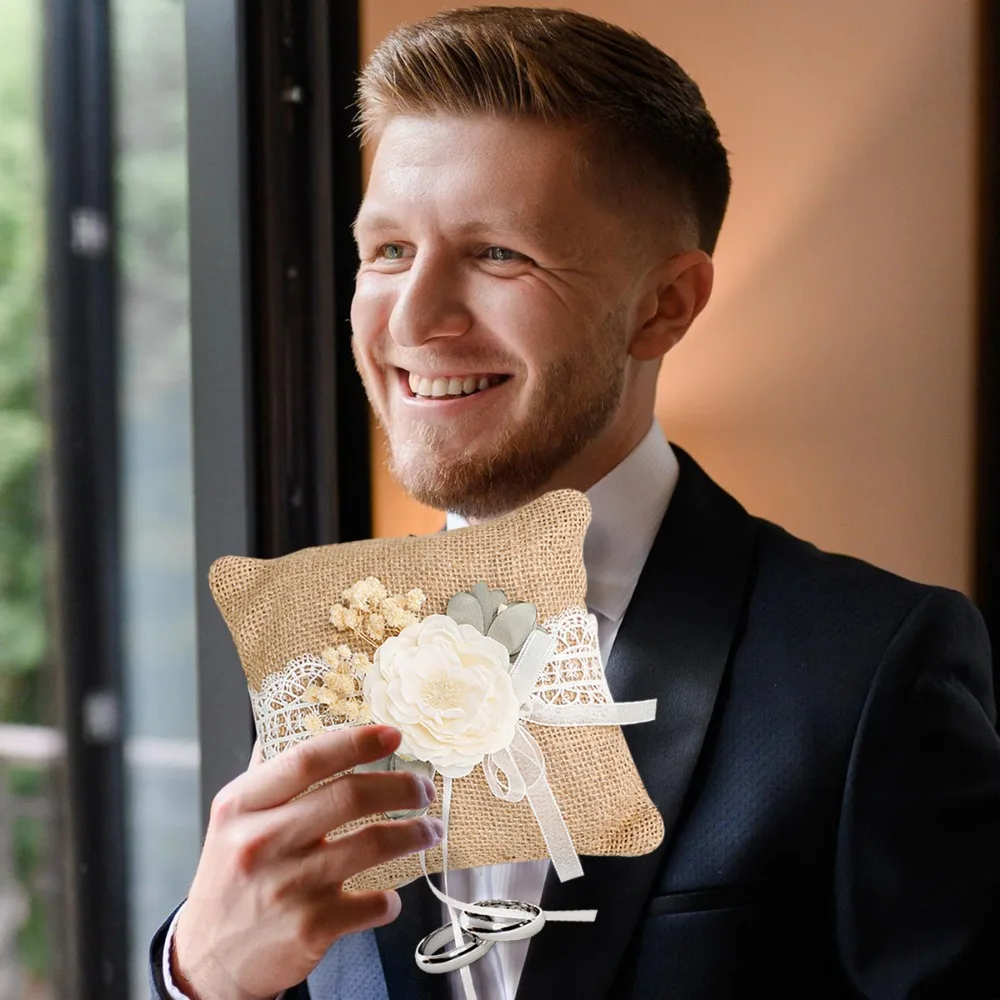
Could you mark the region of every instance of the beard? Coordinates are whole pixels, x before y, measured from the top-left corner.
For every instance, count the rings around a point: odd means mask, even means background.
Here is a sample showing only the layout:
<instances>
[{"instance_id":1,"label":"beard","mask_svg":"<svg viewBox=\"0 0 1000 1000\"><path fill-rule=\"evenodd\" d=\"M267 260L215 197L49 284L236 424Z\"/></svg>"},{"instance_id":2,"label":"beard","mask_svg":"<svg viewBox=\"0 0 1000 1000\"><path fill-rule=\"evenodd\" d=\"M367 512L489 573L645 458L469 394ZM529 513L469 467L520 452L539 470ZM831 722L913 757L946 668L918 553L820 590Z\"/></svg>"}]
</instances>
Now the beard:
<instances>
[{"instance_id":1,"label":"beard","mask_svg":"<svg viewBox=\"0 0 1000 1000\"><path fill-rule=\"evenodd\" d=\"M450 430L437 424L419 424L402 438L394 434L384 414L375 411L390 445L390 472L411 496L426 506L459 514L470 521L490 519L510 511L534 499L554 476L605 430L620 405L624 387L626 358L623 333L617 316L608 318L591 342L595 347L591 351L581 350L552 362L542 371L523 418L503 422L488 450L472 453L456 451Z\"/></svg>"}]
</instances>

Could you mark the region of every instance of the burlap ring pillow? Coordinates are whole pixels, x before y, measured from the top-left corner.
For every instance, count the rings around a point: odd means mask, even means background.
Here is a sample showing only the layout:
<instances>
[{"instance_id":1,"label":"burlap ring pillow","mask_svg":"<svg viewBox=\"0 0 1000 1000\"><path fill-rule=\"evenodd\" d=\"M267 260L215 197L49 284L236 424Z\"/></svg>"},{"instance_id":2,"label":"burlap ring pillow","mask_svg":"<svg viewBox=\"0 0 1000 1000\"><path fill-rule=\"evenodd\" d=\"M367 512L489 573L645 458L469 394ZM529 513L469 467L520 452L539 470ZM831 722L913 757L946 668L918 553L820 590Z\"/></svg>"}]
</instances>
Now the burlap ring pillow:
<instances>
[{"instance_id":1,"label":"burlap ring pillow","mask_svg":"<svg viewBox=\"0 0 1000 1000\"><path fill-rule=\"evenodd\" d=\"M482 736L490 726L519 726L544 757L544 776L579 855L640 855L652 851L663 838L663 821L646 793L618 724L567 724L560 712L614 712L597 645L596 621L585 611L586 576L581 552L591 510L584 494L566 490L550 493L515 512L486 524L422 537L381 539L311 548L275 560L223 557L210 568L210 588L234 639L249 685L259 737L265 759L325 728L377 721L395 723L418 702L447 709L450 697L484 715L450 742L449 717L443 737L405 728L400 754L384 764L429 772L428 755L436 762L438 797L429 812L442 814L442 768L453 780L448 835L448 869L548 858L531 794L509 802L518 780L502 755L483 758ZM348 883L351 889L395 888L421 875L418 857L409 856L361 873ZM530 689L512 695L510 679L490 673L498 661L517 678L518 655L530 660L529 650L543 657ZM442 664L480 664L459 678L459 687L470 677L472 688L459 696ZM441 850L427 852L428 869L441 871ZM530 763L514 752L529 786L533 779Z\"/></svg>"}]
</instances>

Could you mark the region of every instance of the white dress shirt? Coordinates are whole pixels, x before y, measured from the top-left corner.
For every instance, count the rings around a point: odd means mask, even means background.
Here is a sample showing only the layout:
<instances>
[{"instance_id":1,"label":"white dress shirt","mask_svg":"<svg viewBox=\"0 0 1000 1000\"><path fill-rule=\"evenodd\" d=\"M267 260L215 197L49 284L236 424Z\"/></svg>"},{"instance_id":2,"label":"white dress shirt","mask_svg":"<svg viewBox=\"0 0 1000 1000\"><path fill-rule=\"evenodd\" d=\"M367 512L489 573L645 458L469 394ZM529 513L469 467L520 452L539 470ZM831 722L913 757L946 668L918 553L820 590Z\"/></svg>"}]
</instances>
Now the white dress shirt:
<instances>
[{"instance_id":1,"label":"white dress shirt","mask_svg":"<svg viewBox=\"0 0 1000 1000\"><path fill-rule=\"evenodd\" d=\"M597 620L600 651L605 664L678 480L678 461L655 420L640 444L612 471L586 492L592 508L592 519L584 543L584 561L588 577L587 607ZM543 860L459 870L448 875L448 893L459 900L514 899L539 905L550 861ZM470 967L479 1000L514 1000L530 940L499 944ZM448 974L453 1000L465 1000L458 972ZM446 525L451 529L465 526L465 520L450 513ZM444 923L450 920L446 907L442 907Z\"/></svg>"},{"instance_id":2,"label":"white dress shirt","mask_svg":"<svg viewBox=\"0 0 1000 1000\"><path fill-rule=\"evenodd\" d=\"M584 561L588 577L587 607L597 620L601 658L607 663L615 638L675 488L679 472L677 459L655 420L640 444L616 467L586 493L592 508L592 519L584 543ZM448 875L448 893L459 900L512 899L539 904L550 862L543 860L459 870ZM514 1000L524 963L529 940L499 944L470 967L480 1000ZM168 993L173 1000L188 1000L173 982L170 968L171 946L180 910L169 928L163 955L163 971ZM454 1000L465 1000L459 973L449 973L450 987ZM467 522L455 514L447 515L448 530L466 526ZM442 907L444 924L451 920L446 907Z\"/></svg>"}]
</instances>

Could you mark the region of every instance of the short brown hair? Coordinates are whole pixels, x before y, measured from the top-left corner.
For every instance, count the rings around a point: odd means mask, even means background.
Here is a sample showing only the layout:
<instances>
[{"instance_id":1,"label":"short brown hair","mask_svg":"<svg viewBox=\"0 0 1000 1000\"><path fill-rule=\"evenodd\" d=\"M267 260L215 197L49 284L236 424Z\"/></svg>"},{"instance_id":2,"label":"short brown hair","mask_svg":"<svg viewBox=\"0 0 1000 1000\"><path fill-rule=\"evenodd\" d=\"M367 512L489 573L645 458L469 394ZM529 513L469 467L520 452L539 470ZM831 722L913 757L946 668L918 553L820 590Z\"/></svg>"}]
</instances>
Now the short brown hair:
<instances>
[{"instance_id":1,"label":"short brown hair","mask_svg":"<svg viewBox=\"0 0 1000 1000\"><path fill-rule=\"evenodd\" d=\"M364 141L378 136L388 119L398 115L479 115L537 121L581 130L589 136L588 159L599 164L605 182L627 184L637 173L644 190L666 191L703 250L713 252L729 198L730 176L726 151L698 87L673 59L642 37L620 27L572 10L493 6L448 11L395 29L375 50L361 73L359 88L359 125Z\"/></svg>"}]
</instances>

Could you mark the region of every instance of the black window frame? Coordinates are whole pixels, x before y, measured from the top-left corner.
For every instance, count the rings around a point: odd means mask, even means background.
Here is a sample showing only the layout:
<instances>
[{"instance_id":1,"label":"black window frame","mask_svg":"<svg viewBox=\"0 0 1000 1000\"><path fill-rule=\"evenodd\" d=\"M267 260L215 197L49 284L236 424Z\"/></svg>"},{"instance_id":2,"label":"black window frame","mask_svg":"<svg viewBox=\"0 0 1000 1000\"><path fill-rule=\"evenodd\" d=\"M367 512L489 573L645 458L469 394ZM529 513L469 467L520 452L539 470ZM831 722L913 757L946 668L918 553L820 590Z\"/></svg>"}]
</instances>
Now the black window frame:
<instances>
[{"instance_id":1,"label":"black window frame","mask_svg":"<svg viewBox=\"0 0 1000 1000\"><path fill-rule=\"evenodd\" d=\"M52 590L59 715L66 742L63 814L65 818L67 954L60 959L63 973L83 1000L126 1000L129 989L124 793L119 485L118 334L114 190L113 101L109 0L46 0L43 62L45 90L44 133L48 173L46 274L51 491L49 525L54 549Z\"/></svg>"},{"instance_id":2,"label":"black window frame","mask_svg":"<svg viewBox=\"0 0 1000 1000\"><path fill-rule=\"evenodd\" d=\"M995 682L1000 691L1000 191L1000 17L1000 5L992 0L981 0L979 7L977 48L978 58L978 111L977 208L978 236L977 287L978 310L976 515L975 519L974 596L984 616L992 640Z\"/></svg>"}]
</instances>

